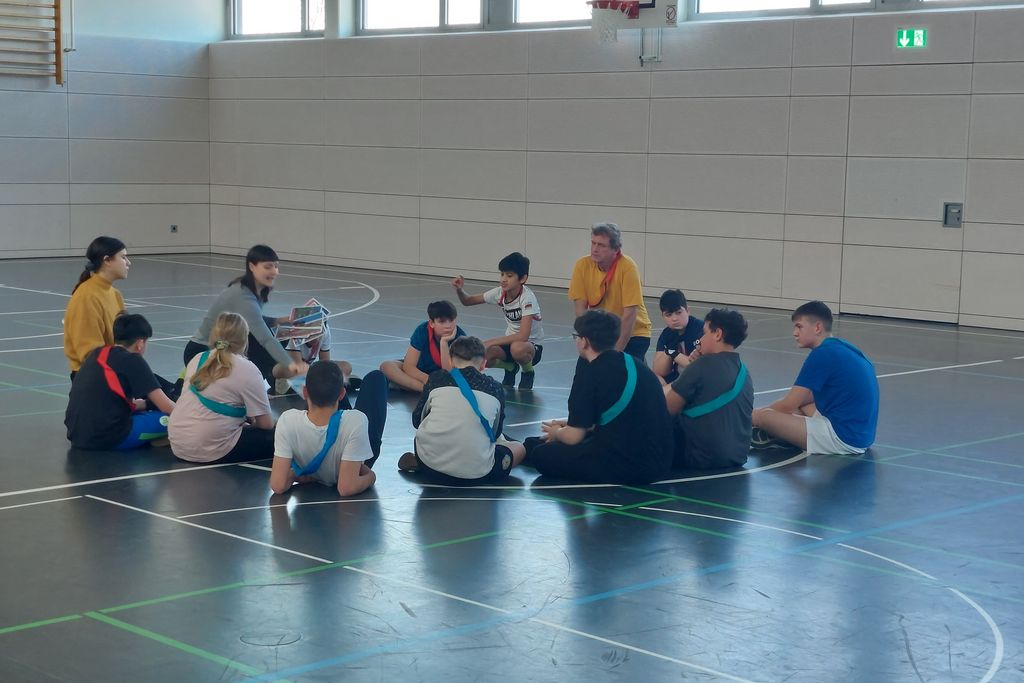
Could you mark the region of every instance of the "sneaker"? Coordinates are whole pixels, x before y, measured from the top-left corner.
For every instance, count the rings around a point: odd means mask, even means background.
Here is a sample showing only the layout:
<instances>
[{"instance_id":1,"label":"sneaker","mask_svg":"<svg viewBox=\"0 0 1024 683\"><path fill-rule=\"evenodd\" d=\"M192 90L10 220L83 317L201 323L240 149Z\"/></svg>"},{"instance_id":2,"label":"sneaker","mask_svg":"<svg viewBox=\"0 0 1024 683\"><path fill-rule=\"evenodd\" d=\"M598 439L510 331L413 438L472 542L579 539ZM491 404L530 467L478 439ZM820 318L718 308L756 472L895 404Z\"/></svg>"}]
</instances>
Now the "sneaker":
<instances>
[{"instance_id":1,"label":"sneaker","mask_svg":"<svg viewBox=\"0 0 1024 683\"><path fill-rule=\"evenodd\" d=\"M362 378L354 376L350 376L348 382L347 387L348 391L357 392L361 386Z\"/></svg>"},{"instance_id":2,"label":"sneaker","mask_svg":"<svg viewBox=\"0 0 1024 683\"><path fill-rule=\"evenodd\" d=\"M504 370L504 376L502 381L502 385L508 387L515 387L515 379L519 369L518 364L513 370Z\"/></svg>"},{"instance_id":3,"label":"sneaker","mask_svg":"<svg viewBox=\"0 0 1024 683\"><path fill-rule=\"evenodd\" d=\"M535 377L535 372L528 372L524 371L519 381L518 389L522 391L527 391L532 390Z\"/></svg>"},{"instance_id":4,"label":"sneaker","mask_svg":"<svg viewBox=\"0 0 1024 683\"><path fill-rule=\"evenodd\" d=\"M412 472L417 471L418 467L417 459L414 453L410 452L406 452L398 459L398 469L401 471Z\"/></svg>"},{"instance_id":5,"label":"sneaker","mask_svg":"<svg viewBox=\"0 0 1024 683\"><path fill-rule=\"evenodd\" d=\"M287 394L291 387L287 379L282 379L280 378L275 380L274 393L277 395L283 395Z\"/></svg>"},{"instance_id":6,"label":"sneaker","mask_svg":"<svg viewBox=\"0 0 1024 683\"><path fill-rule=\"evenodd\" d=\"M782 439L771 436L768 432L761 428L753 428L751 436L751 449L756 450L782 449L795 448L790 444Z\"/></svg>"}]
</instances>

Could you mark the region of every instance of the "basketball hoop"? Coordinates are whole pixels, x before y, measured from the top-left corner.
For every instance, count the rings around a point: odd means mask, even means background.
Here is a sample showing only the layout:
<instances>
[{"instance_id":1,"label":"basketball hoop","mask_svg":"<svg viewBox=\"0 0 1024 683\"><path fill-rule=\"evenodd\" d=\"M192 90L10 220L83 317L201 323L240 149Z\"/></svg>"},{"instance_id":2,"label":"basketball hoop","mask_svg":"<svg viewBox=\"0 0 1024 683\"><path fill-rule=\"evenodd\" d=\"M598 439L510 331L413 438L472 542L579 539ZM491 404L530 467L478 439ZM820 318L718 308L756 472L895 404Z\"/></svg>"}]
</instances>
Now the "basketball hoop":
<instances>
[{"instance_id":1,"label":"basketball hoop","mask_svg":"<svg viewBox=\"0 0 1024 683\"><path fill-rule=\"evenodd\" d=\"M592 8L592 27L597 33L599 42L604 43L617 42L617 30L623 19L638 19L640 11L640 0L586 0Z\"/></svg>"}]
</instances>

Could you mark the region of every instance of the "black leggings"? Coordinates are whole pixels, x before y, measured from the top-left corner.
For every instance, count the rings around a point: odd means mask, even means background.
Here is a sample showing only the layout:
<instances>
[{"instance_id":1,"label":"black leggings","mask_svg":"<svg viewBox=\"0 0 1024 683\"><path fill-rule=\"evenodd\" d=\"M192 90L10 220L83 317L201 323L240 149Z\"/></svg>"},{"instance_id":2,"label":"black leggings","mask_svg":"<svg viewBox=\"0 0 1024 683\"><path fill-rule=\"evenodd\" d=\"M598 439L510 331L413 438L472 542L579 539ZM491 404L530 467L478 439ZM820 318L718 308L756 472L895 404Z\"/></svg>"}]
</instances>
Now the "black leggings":
<instances>
[{"instance_id":1,"label":"black leggings","mask_svg":"<svg viewBox=\"0 0 1024 683\"><path fill-rule=\"evenodd\" d=\"M260 461L273 458L275 446L275 429L261 429L247 424L243 429L235 446L224 456L214 462L219 463L230 463Z\"/></svg>"},{"instance_id":2,"label":"black leggings","mask_svg":"<svg viewBox=\"0 0 1024 683\"><path fill-rule=\"evenodd\" d=\"M273 387L275 380L272 370L277 363L274 359L260 344L253 335L249 333L246 357L255 364L268 383ZM185 366L197 355L210 349L207 345L190 340L183 351L183 358Z\"/></svg>"},{"instance_id":3,"label":"black leggings","mask_svg":"<svg viewBox=\"0 0 1024 683\"><path fill-rule=\"evenodd\" d=\"M578 444L569 445L553 441L545 444L539 437L529 437L524 443L527 453L526 464L535 468L543 475L572 480L599 483L642 485L662 478L668 473L659 471L657 467L643 467L625 460L621 456L601 448L595 439L588 437Z\"/></svg>"}]
</instances>

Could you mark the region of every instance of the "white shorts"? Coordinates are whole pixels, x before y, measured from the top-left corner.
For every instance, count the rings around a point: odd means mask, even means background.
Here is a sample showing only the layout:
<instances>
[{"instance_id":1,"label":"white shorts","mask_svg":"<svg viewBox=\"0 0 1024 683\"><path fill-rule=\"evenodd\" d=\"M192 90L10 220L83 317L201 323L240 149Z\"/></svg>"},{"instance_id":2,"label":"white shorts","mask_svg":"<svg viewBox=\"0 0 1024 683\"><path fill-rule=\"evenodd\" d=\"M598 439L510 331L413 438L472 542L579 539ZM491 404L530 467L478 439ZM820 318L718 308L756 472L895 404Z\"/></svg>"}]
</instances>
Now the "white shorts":
<instances>
[{"instance_id":1,"label":"white shorts","mask_svg":"<svg viewBox=\"0 0 1024 683\"><path fill-rule=\"evenodd\" d=\"M805 418L807 433L807 452L821 454L837 454L842 455L853 454L857 455L862 454L868 449L864 448L856 448L848 445L839 438L828 419L817 410L813 416Z\"/></svg>"}]
</instances>

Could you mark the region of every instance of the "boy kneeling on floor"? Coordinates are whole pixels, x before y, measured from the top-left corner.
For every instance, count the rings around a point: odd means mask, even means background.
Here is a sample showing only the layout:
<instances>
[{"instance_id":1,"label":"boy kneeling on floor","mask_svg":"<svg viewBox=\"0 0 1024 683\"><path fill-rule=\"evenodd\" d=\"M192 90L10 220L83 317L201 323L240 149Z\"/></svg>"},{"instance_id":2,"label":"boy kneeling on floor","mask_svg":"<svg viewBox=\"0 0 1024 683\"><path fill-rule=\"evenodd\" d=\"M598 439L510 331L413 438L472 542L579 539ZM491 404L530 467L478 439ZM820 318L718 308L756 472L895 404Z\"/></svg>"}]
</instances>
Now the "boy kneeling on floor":
<instances>
[{"instance_id":1,"label":"boy kneeling on floor","mask_svg":"<svg viewBox=\"0 0 1024 683\"><path fill-rule=\"evenodd\" d=\"M308 410L287 409L279 418L276 427L274 456L270 480L271 488L276 494L286 493L294 483L318 482L328 486L336 486L340 496L352 496L361 493L374 484L376 476L371 468L379 454L387 407L387 379L378 371L369 372L363 381L355 409L339 410L339 402L345 397L344 376L337 363L319 362L310 366L302 393L307 400Z\"/></svg>"},{"instance_id":2,"label":"boy kneeling on floor","mask_svg":"<svg viewBox=\"0 0 1024 683\"><path fill-rule=\"evenodd\" d=\"M65 418L68 438L74 447L92 450L129 450L143 447L167 437L168 415L176 406L167 396L143 356L154 330L143 315L123 313L114 319L112 328L115 345L96 348L87 355L73 381ZM149 403L157 409L146 409Z\"/></svg>"},{"instance_id":3,"label":"boy kneeling on floor","mask_svg":"<svg viewBox=\"0 0 1024 683\"><path fill-rule=\"evenodd\" d=\"M497 380L482 373L486 365L486 352L482 341L475 337L461 337L451 342L450 353L453 366L452 371L438 370L430 375L413 414L413 426L417 429L415 439L415 453L405 453L397 464L402 471L420 471L432 482L453 485L488 483L504 479L525 457L525 449L522 443L505 439L501 433L504 417L504 390Z\"/></svg>"}]
</instances>

